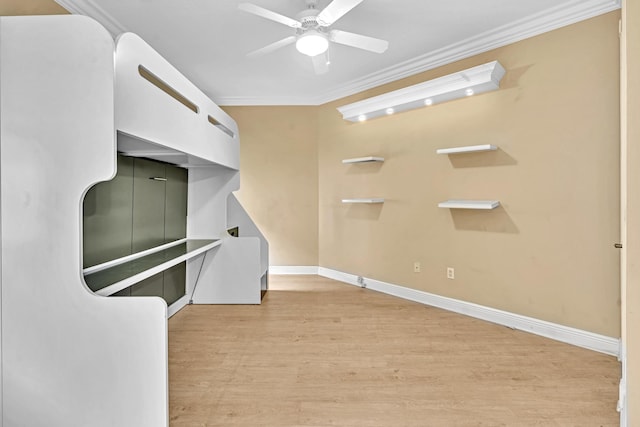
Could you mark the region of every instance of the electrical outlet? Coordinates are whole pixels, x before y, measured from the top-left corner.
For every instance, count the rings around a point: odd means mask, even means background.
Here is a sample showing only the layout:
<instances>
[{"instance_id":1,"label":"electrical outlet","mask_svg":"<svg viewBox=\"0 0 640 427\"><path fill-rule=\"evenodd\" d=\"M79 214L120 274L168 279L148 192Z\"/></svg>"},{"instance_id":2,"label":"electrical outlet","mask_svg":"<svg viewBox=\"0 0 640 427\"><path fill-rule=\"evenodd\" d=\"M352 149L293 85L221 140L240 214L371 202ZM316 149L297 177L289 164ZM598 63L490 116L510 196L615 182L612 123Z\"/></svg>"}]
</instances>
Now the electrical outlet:
<instances>
[{"instance_id":1,"label":"electrical outlet","mask_svg":"<svg viewBox=\"0 0 640 427\"><path fill-rule=\"evenodd\" d=\"M447 267L447 278L450 279L455 279L455 272L454 268L450 267Z\"/></svg>"},{"instance_id":2,"label":"electrical outlet","mask_svg":"<svg viewBox=\"0 0 640 427\"><path fill-rule=\"evenodd\" d=\"M421 271L421 266L420 262L416 261L415 263L414 261L414 270L413 268L414 273L420 273Z\"/></svg>"}]
</instances>

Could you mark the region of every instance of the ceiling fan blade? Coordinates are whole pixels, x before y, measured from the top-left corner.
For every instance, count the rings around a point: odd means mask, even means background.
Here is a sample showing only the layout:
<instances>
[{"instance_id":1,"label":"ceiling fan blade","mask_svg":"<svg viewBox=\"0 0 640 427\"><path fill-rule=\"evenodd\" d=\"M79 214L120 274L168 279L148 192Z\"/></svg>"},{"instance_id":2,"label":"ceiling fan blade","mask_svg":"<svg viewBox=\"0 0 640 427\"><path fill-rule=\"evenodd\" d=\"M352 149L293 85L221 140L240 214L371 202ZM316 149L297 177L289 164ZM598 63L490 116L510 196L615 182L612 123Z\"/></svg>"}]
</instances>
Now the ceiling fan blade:
<instances>
[{"instance_id":1,"label":"ceiling fan blade","mask_svg":"<svg viewBox=\"0 0 640 427\"><path fill-rule=\"evenodd\" d=\"M283 47L295 42L297 38L294 36L290 36L288 37L270 44L264 47L251 52L247 54L247 58L254 58L259 57L272 52Z\"/></svg>"},{"instance_id":2,"label":"ceiling fan blade","mask_svg":"<svg viewBox=\"0 0 640 427\"><path fill-rule=\"evenodd\" d=\"M329 68L329 64L328 51L321 54L311 57L313 64L314 69L316 74L319 75L327 73Z\"/></svg>"},{"instance_id":3,"label":"ceiling fan blade","mask_svg":"<svg viewBox=\"0 0 640 427\"><path fill-rule=\"evenodd\" d=\"M335 42L341 44L366 50L377 53L382 53L386 51L389 45L388 41L367 36L362 35L339 30L330 30L330 39Z\"/></svg>"},{"instance_id":4,"label":"ceiling fan blade","mask_svg":"<svg viewBox=\"0 0 640 427\"><path fill-rule=\"evenodd\" d=\"M293 28L299 28L303 25L299 21L280 14L250 3L241 3L237 5L239 9L252 14L277 22Z\"/></svg>"},{"instance_id":5,"label":"ceiling fan blade","mask_svg":"<svg viewBox=\"0 0 640 427\"><path fill-rule=\"evenodd\" d=\"M327 26L331 25L347 13L352 9L364 0L333 0L328 6L319 13L316 19L321 26Z\"/></svg>"}]
</instances>

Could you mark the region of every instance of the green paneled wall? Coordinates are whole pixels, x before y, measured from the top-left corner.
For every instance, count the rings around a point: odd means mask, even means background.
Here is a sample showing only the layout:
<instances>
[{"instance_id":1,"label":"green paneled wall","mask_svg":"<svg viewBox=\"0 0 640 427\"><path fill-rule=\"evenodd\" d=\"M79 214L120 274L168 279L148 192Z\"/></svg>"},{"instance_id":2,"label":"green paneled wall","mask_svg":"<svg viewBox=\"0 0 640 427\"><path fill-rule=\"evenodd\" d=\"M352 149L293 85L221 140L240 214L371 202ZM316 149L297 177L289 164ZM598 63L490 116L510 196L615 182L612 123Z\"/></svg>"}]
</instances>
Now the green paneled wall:
<instances>
[{"instance_id":1,"label":"green paneled wall","mask_svg":"<svg viewBox=\"0 0 640 427\"><path fill-rule=\"evenodd\" d=\"M165 271L164 270L163 292L163 296L169 306L185 294L186 262L183 262Z\"/></svg>"},{"instance_id":2,"label":"green paneled wall","mask_svg":"<svg viewBox=\"0 0 640 427\"><path fill-rule=\"evenodd\" d=\"M166 183L165 212L165 226L164 231L165 241L171 241L180 239L186 237L187 199L188 175L186 169L174 167L167 167L165 173L167 179Z\"/></svg>"},{"instance_id":3,"label":"green paneled wall","mask_svg":"<svg viewBox=\"0 0 640 427\"><path fill-rule=\"evenodd\" d=\"M141 251L161 245L165 242L165 199L166 189L165 164L145 159L135 158L134 162L133 185L133 231L131 245L133 253Z\"/></svg>"},{"instance_id":4,"label":"green paneled wall","mask_svg":"<svg viewBox=\"0 0 640 427\"><path fill-rule=\"evenodd\" d=\"M83 206L83 264L85 268L151 248L186 237L186 228L188 173L186 169L147 159L133 158L118 155L117 164L117 173L113 180L97 184L88 191ZM185 284L186 264L182 263L174 267L136 284L114 295L119 296L163 296L169 305L185 294Z\"/></svg>"},{"instance_id":5,"label":"green paneled wall","mask_svg":"<svg viewBox=\"0 0 640 427\"><path fill-rule=\"evenodd\" d=\"M85 197L83 208L83 264L85 268L131 254L132 222L133 210L132 206L133 190L133 158L118 156L117 163L117 174L113 180L97 184L89 190Z\"/></svg>"}]
</instances>

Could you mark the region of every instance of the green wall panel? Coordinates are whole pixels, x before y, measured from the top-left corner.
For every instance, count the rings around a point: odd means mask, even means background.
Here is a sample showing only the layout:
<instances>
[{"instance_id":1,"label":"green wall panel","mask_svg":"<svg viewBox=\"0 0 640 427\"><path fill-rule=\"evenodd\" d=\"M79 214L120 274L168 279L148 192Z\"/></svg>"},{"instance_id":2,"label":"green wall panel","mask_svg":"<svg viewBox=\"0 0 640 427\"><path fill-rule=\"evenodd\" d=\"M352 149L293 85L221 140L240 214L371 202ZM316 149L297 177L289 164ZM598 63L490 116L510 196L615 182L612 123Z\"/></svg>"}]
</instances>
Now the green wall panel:
<instances>
[{"instance_id":1,"label":"green wall panel","mask_svg":"<svg viewBox=\"0 0 640 427\"><path fill-rule=\"evenodd\" d=\"M86 194L83 206L83 247L84 253L83 264L85 268L131 254L131 248L133 201L133 159L121 156L117 157L117 174L113 180L96 184Z\"/></svg>"},{"instance_id":2,"label":"green wall panel","mask_svg":"<svg viewBox=\"0 0 640 427\"><path fill-rule=\"evenodd\" d=\"M145 159L135 158L134 162L133 191L133 224L132 247L133 253L161 245L165 242L164 236L165 220L165 164ZM152 178L158 178L163 180L157 180Z\"/></svg>"},{"instance_id":3,"label":"green wall panel","mask_svg":"<svg viewBox=\"0 0 640 427\"><path fill-rule=\"evenodd\" d=\"M131 288L129 287L111 295L112 296L131 296Z\"/></svg>"},{"instance_id":4,"label":"green wall panel","mask_svg":"<svg viewBox=\"0 0 640 427\"><path fill-rule=\"evenodd\" d=\"M163 272L161 272L144 280L135 284L130 287L131 292L131 296L158 296L163 297Z\"/></svg>"},{"instance_id":5,"label":"green wall panel","mask_svg":"<svg viewBox=\"0 0 640 427\"><path fill-rule=\"evenodd\" d=\"M168 305L170 305L186 294L186 289L185 285L186 283L186 263L184 262L169 269L164 272L164 278L163 295Z\"/></svg>"},{"instance_id":6,"label":"green wall panel","mask_svg":"<svg viewBox=\"0 0 640 427\"><path fill-rule=\"evenodd\" d=\"M184 238L186 237L187 217L188 170L182 168L166 166L166 178L165 219L165 226L164 233L165 241L168 242Z\"/></svg>"}]
</instances>

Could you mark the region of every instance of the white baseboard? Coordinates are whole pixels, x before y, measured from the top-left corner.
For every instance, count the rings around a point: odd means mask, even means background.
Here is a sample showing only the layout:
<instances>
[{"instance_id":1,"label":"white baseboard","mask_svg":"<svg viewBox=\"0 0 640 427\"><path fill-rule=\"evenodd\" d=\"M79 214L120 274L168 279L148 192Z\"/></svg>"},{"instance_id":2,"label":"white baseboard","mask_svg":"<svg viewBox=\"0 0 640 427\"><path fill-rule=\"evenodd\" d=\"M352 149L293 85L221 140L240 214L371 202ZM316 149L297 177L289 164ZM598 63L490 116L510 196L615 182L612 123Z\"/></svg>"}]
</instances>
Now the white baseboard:
<instances>
[{"instance_id":1,"label":"white baseboard","mask_svg":"<svg viewBox=\"0 0 640 427\"><path fill-rule=\"evenodd\" d=\"M610 355L620 357L620 339L610 337L517 314L512 313L480 305L433 294L363 277L362 280L363 284L358 283L359 276L322 267L317 267L318 275L353 285L360 286L394 296L447 310L538 335Z\"/></svg>"},{"instance_id":2,"label":"white baseboard","mask_svg":"<svg viewBox=\"0 0 640 427\"><path fill-rule=\"evenodd\" d=\"M627 382L627 365L626 348L624 344L625 343L621 343L620 350L620 355L619 360L621 361L622 369L622 377L619 384L619 398L617 404L617 409L620 414L620 427L628 427L628 413Z\"/></svg>"},{"instance_id":3,"label":"white baseboard","mask_svg":"<svg viewBox=\"0 0 640 427\"><path fill-rule=\"evenodd\" d=\"M315 266L269 266L269 274L276 275L318 275L318 271L319 267Z\"/></svg>"}]
</instances>

